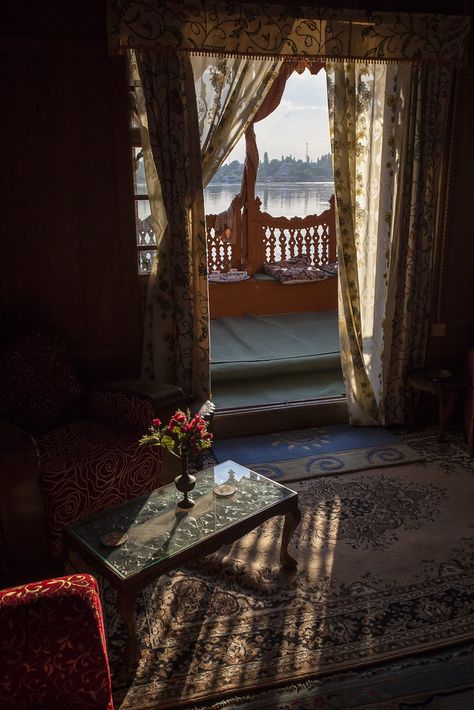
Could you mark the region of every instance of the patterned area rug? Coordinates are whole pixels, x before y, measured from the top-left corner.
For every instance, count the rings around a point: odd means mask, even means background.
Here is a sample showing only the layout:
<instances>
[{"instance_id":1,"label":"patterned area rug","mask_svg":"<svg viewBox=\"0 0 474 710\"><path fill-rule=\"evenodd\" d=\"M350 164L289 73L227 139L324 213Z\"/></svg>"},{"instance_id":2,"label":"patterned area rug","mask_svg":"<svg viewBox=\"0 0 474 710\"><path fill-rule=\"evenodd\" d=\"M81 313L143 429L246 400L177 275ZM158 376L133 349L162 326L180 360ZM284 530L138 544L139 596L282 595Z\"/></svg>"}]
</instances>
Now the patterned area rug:
<instances>
[{"instance_id":1,"label":"patterned area rug","mask_svg":"<svg viewBox=\"0 0 474 710\"><path fill-rule=\"evenodd\" d=\"M358 705L329 705L316 698L312 704L301 704L317 688L318 679L339 677L419 653L427 653L474 638L474 464L457 445L438 445L434 435L407 441L430 461L359 473L313 479L291 484L299 493L303 519L292 539L293 553L300 563L294 575L281 571L278 558L282 522L278 517L269 521L231 547L163 577L142 594L137 615L143 654L133 685L120 687L119 658L124 634L110 589L104 588L109 651L114 672L116 706L122 710L159 709L185 706L232 707L225 698L230 697L234 707L270 708L311 707L364 707L363 702ZM398 706L372 705L377 708Z\"/></svg>"},{"instance_id":2,"label":"patterned area rug","mask_svg":"<svg viewBox=\"0 0 474 710\"><path fill-rule=\"evenodd\" d=\"M245 437L214 442L213 452L217 460L221 462L229 459L248 466L271 479L284 483L322 475L337 474L396 465L417 461L423 458L418 452L400 441L398 437L382 427L353 427L346 425L335 425L325 427L279 432L274 434Z\"/></svg>"}]
</instances>

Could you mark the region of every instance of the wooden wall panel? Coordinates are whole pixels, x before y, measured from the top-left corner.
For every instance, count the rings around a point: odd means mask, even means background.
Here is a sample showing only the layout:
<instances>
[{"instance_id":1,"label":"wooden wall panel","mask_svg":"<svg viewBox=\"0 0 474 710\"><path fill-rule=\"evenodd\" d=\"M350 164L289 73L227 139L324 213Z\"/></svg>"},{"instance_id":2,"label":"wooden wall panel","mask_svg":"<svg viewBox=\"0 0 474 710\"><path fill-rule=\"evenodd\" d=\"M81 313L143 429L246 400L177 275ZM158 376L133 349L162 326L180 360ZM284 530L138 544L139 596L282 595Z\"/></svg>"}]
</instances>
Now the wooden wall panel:
<instances>
[{"instance_id":1,"label":"wooden wall panel","mask_svg":"<svg viewBox=\"0 0 474 710\"><path fill-rule=\"evenodd\" d=\"M88 42L83 45L17 40L1 55L2 109L0 124L3 136L8 136L8 144L3 156L2 223L2 257L0 263L0 316L3 332L22 330L33 326L48 328L63 335L71 346L85 375L104 379L138 374L141 345L141 318L134 238L134 224L128 126L128 101L124 60L107 58L105 42Z\"/></svg>"},{"instance_id":2,"label":"wooden wall panel","mask_svg":"<svg viewBox=\"0 0 474 710\"><path fill-rule=\"evenodd\" d=\"M437 336L435 332L430 339L428 356L431 364L456 369L464 368L466 363L466 352L468 347L474 345L474 226L470 212L474 197L472 170L474 163L474 143L472 139L472 117L474 113L474 52L469 64L463 72L459 86L455 120L451 178L448 194L448 217L445 243L439 270L435 278L432 311L432 322L442 324Z\"/></svg>"}]
</instances>

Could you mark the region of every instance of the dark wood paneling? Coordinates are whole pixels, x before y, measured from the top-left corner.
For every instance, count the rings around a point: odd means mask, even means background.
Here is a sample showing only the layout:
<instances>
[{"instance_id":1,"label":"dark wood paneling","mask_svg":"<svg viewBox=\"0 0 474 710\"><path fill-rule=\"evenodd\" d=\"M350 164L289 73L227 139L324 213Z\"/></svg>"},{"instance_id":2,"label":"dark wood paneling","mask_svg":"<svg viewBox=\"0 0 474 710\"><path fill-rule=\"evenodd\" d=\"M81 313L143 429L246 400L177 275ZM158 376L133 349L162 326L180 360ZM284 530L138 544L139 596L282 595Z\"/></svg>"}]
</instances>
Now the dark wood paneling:
<instances>
[{"instance_id":1,"label":"dark wood paneling","mask_svg":"<svg viewBox=\"0 0 474 710\"><path fill-rule=\"evenodd\" d=\"M443 257L438 277L434 284L432 319L445 325L445 335L430 337L428 358L431 364L456 369L465 368L467 348L474 343L474 281L473 277L474 261L474 231L470 212L474 196L472 170L474 163L474 143L471 138L472 130L472 117L474 113L474 59L463 71L459 86L457 107L455 116L451 179L447 195L448 199L448 217Z\"/></svg>"},{"instance_id":2,"label":"dark wood paneling","mask_svg":"<svg viewBox=\"0 0 474 710\"><path fill-rule=\"evenodd\" d=\"M48 328L63 335L71 346L84 373L91 377L122 377L136 374L139 366L141 343L141 313L136 266L128 123L128 101L124 59L107 57L105 42L86 43L84 53L76 45L39 44L23 40L1 56L2 99L1 130L8 143L3 159L2 220L2 258L0 262L0 305L3 330L18 331L32 326Z\"/></svg>"}]
</instances>

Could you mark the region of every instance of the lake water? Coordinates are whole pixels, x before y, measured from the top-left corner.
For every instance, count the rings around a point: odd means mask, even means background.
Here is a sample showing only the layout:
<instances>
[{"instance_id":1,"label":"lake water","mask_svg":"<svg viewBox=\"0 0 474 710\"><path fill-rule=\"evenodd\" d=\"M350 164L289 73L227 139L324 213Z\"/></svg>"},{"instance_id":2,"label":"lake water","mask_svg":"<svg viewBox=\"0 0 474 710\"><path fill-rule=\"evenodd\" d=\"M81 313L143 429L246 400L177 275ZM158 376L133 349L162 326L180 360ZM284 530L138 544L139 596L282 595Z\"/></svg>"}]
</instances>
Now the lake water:
<instances>
[{"instance_id":1,"label":"lake water","mask_svg":"<svg viewBox=\"0 0 474 710\"><path fill-rule=\"evenodd\" d=\"M301 217L312 214L318 214L329 207L329 199L335 190L332 182L299 183L256 183L256 194L262 201L261 210L274 216ZM206 214L217 214L226 210L235 196L240 190L240 184L212 184L205 189L205 208Z\"/></svg>"}]
</instances>

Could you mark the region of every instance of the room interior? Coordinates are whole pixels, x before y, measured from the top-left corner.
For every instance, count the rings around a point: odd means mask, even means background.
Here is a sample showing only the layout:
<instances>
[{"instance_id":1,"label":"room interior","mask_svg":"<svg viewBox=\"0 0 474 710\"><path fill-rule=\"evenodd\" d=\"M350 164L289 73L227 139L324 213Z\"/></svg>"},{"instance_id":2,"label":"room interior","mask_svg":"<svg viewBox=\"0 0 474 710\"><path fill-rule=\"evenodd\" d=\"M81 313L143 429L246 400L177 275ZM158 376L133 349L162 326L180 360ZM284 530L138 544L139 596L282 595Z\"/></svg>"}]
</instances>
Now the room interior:
<instances>
[{"instance_id":1,"label":"room interior","mask_svg":"<svg viewBox=\"0 0 474 710\"><path fill-rule=\"evenodd\" d=\"M51 1L36 7L8 4L4 9L3 73L5 90L4 133L8 137L3 195L3 229L4 257L1 263L1 317L3 334L39 325L66 338L82 375L90 381L109 381L138 376L140 370L143 286L137 277L130 158L129 110L125 58L109 58L106 43L106 2L69 3L66 7ZM439 255L433 306L433 327L429 344L429 362L450 367L460 366L471 342L474 307L468 295L473 249L468 215L470 190L469 169L473 158L470 131L472 66L470 62L464 69L457 113L449 213L444 254ZM465 13L463 2L459 8L430 2L430 10Z\"/></svg>"},{"instance_id":2,"label":"room interior","mask_svg":"<svg viewBox=\"0 0 474 710\"><path fill-rule=\"evenodd\" d=\"M4 3L2 9L2 123L3 127L2 256L0 263L0 338L37 330L58 334L67 344L80 380L89 387L139 378L141 367L146 278L137 274L128 80L125 56L110 56L107 43L106 0L76 0L66 3L50 0L40 3ZM471 138L471 117L474 110L474 45L471 31L467 61L458 88L447 213L443 239L435 245L427 366L465 372L469 349L474 345L474 304L471 273L474 256L470 210L472 195L470 167L474 162L474 147ZM318 408L306 406L279 407L227 417L214 421L216 438L329 425L341 420L341 401ZM434 12L472 16L472 1L395 1L383 4L385 9L415 12ZM376 2L338 2L334 6L373 10L378 7ZM459 442L465 439L460 403L453 419ZM2 429L2 450L13 446L8 430ZM1 488L6 492L12 485L3 466ZM126 709L126 693L119 696ZM104 706L111 702L108 694Z\"/></svg>"}]
</instances>

